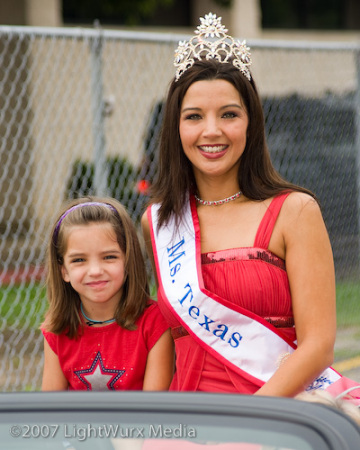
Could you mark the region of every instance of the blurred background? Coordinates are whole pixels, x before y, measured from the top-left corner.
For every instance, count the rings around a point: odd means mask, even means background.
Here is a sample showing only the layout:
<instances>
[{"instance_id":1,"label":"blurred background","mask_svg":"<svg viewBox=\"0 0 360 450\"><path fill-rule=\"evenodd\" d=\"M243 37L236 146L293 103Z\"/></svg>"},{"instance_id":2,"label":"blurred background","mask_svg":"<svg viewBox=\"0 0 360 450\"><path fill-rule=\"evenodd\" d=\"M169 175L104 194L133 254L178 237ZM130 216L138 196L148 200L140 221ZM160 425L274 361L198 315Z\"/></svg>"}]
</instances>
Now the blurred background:
<instances>
[{"instance_id":1,"label":"blurred background","mask_svg":"<svg viewBox=\"0 0 360 450\"><path fill-rule=\"evenodd\" d=\"M88 194L111 195L124 203L137 225L147 203L147 190L156 172L158 142L166 90L174 74L173 56L179 40L187 38L199 24L199 17L212 12L223 18L222 22L236 38L245 39L251 48L253 61L252 72L258 86L264 106L268 142L274 164L283 176L314 191L319 199L333 247L337 280L338 331L335 369L360 382L360 273L359 269L360 147L360 3L354 0L0 0L0 391L40 389L42 368L42 339L39 330L46 307L44 260L49 229L61 204L68 199Z\"/></svg>"}]
</instances>

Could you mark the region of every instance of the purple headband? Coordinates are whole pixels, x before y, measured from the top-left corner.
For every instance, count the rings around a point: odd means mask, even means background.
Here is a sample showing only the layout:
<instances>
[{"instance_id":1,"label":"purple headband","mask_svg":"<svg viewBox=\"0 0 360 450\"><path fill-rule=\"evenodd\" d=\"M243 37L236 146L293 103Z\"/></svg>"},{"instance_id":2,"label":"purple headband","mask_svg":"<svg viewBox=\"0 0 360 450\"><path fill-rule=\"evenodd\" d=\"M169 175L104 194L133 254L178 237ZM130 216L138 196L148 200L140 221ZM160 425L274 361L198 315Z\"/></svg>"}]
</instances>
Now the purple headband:
<instances>
[{"instance_id":1,"label":"purple headband","mask_svg":"<svg viewBox=\"0 0 360 450\"><path fill-rule=\"evenodd\" d=\"M84 202L73 206L66 210L59 219L55 227L55 229L53 235L53 242L56 246L59 231L61 224L65 217L71 212L84 206L104 206L110 209L116 213L118 213L117 212L116 208L111 205L107 203L99 202Z\"/></svg>"}]
</instances>

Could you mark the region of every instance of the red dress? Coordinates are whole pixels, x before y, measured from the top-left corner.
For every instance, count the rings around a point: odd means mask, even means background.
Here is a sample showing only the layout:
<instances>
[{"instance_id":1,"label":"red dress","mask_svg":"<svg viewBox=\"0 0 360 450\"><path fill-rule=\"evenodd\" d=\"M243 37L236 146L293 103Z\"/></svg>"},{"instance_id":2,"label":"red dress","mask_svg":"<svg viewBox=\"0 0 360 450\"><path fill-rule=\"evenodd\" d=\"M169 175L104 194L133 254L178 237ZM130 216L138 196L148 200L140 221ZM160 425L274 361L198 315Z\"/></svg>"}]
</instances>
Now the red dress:
<instances>
[{"instance_id":1,"label":"red dress","mask_svg":"<svg viewBox=\"0 0 360 450\"><path fill-rule=\"evenodd\" d=\"M202 274L205 288L209 291L264 318L277 327L282 333L293 341L296 339L291 302L290 288L284 261L269 251L268 246L275 223L284 201L289 194L283 194L273 199L262 220L258 229L253 247L224 250L202 254ZM169 390L192 391L228 392L236 392L246 394L253 394L259 387L220 362L207 352L186 333L176 335L176 330L181 325L163 300L159 291L159 306L174 332L176 351L176 373Z\"/></svg>"},{"instance_id":2,"label":"red dress","mask_svg":"<svg viewBox=\"0 0 360 450\"><path fill-rule=\"evenodd\" d=\"M148 354L159 338L169 327L159 310L158 305L153 301L149 301L149 305L141 316L136 322L137 330L127 330L114 323L100 327L84 326L83 332L78 339L70 339L64 334L58 335L42 330L44 336L52 349L57 355L63 372L69 383L69 390L142 390L147 358Z\"/></svg>"}]
</instances>

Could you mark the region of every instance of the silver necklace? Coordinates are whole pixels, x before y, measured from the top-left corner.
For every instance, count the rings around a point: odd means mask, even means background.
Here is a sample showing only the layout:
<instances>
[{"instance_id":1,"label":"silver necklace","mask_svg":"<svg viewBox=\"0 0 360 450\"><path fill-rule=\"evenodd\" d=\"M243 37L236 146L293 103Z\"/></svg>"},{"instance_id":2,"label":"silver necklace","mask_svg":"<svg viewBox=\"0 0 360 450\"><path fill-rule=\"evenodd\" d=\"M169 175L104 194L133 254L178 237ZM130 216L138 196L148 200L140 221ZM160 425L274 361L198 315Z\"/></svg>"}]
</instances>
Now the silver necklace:
<instances>
[{"instance_id":1,"label":"silver necklace","mask_svg":"<svg viewBox=\"0 0 360 450\"><path fill-rule=\"evenodd\" d=\"M200 199L195 193L195 198L197 201L199 203L206 206L216 206L224 204L234 200L240 197L241 195L241 190L233 195L224 199L216 201L208 201Z\"/></svg>"}]
</instances>

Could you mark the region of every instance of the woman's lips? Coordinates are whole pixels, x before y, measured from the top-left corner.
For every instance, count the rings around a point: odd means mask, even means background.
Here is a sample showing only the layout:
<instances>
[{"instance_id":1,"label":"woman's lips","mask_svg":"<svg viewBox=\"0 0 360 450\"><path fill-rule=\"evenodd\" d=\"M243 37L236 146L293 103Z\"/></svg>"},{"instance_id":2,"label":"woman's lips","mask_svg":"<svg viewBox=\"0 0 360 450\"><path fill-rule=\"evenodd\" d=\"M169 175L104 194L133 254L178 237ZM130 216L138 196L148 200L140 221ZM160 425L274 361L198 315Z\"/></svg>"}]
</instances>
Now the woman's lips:
<instances>
[{"instance_id":1,"label":"woman's lips","mask_svg":"<svg viewBox=\"0 0 360 450\"><path fill-rule=\"evenodd\" d=\"M200 151L200 152L205 158L210 159L216 159L220 158L226 153L228 146L226 145L210 145L212 146L207 145L203 145L198 147Z\"/></svg>"}]
</instances>

